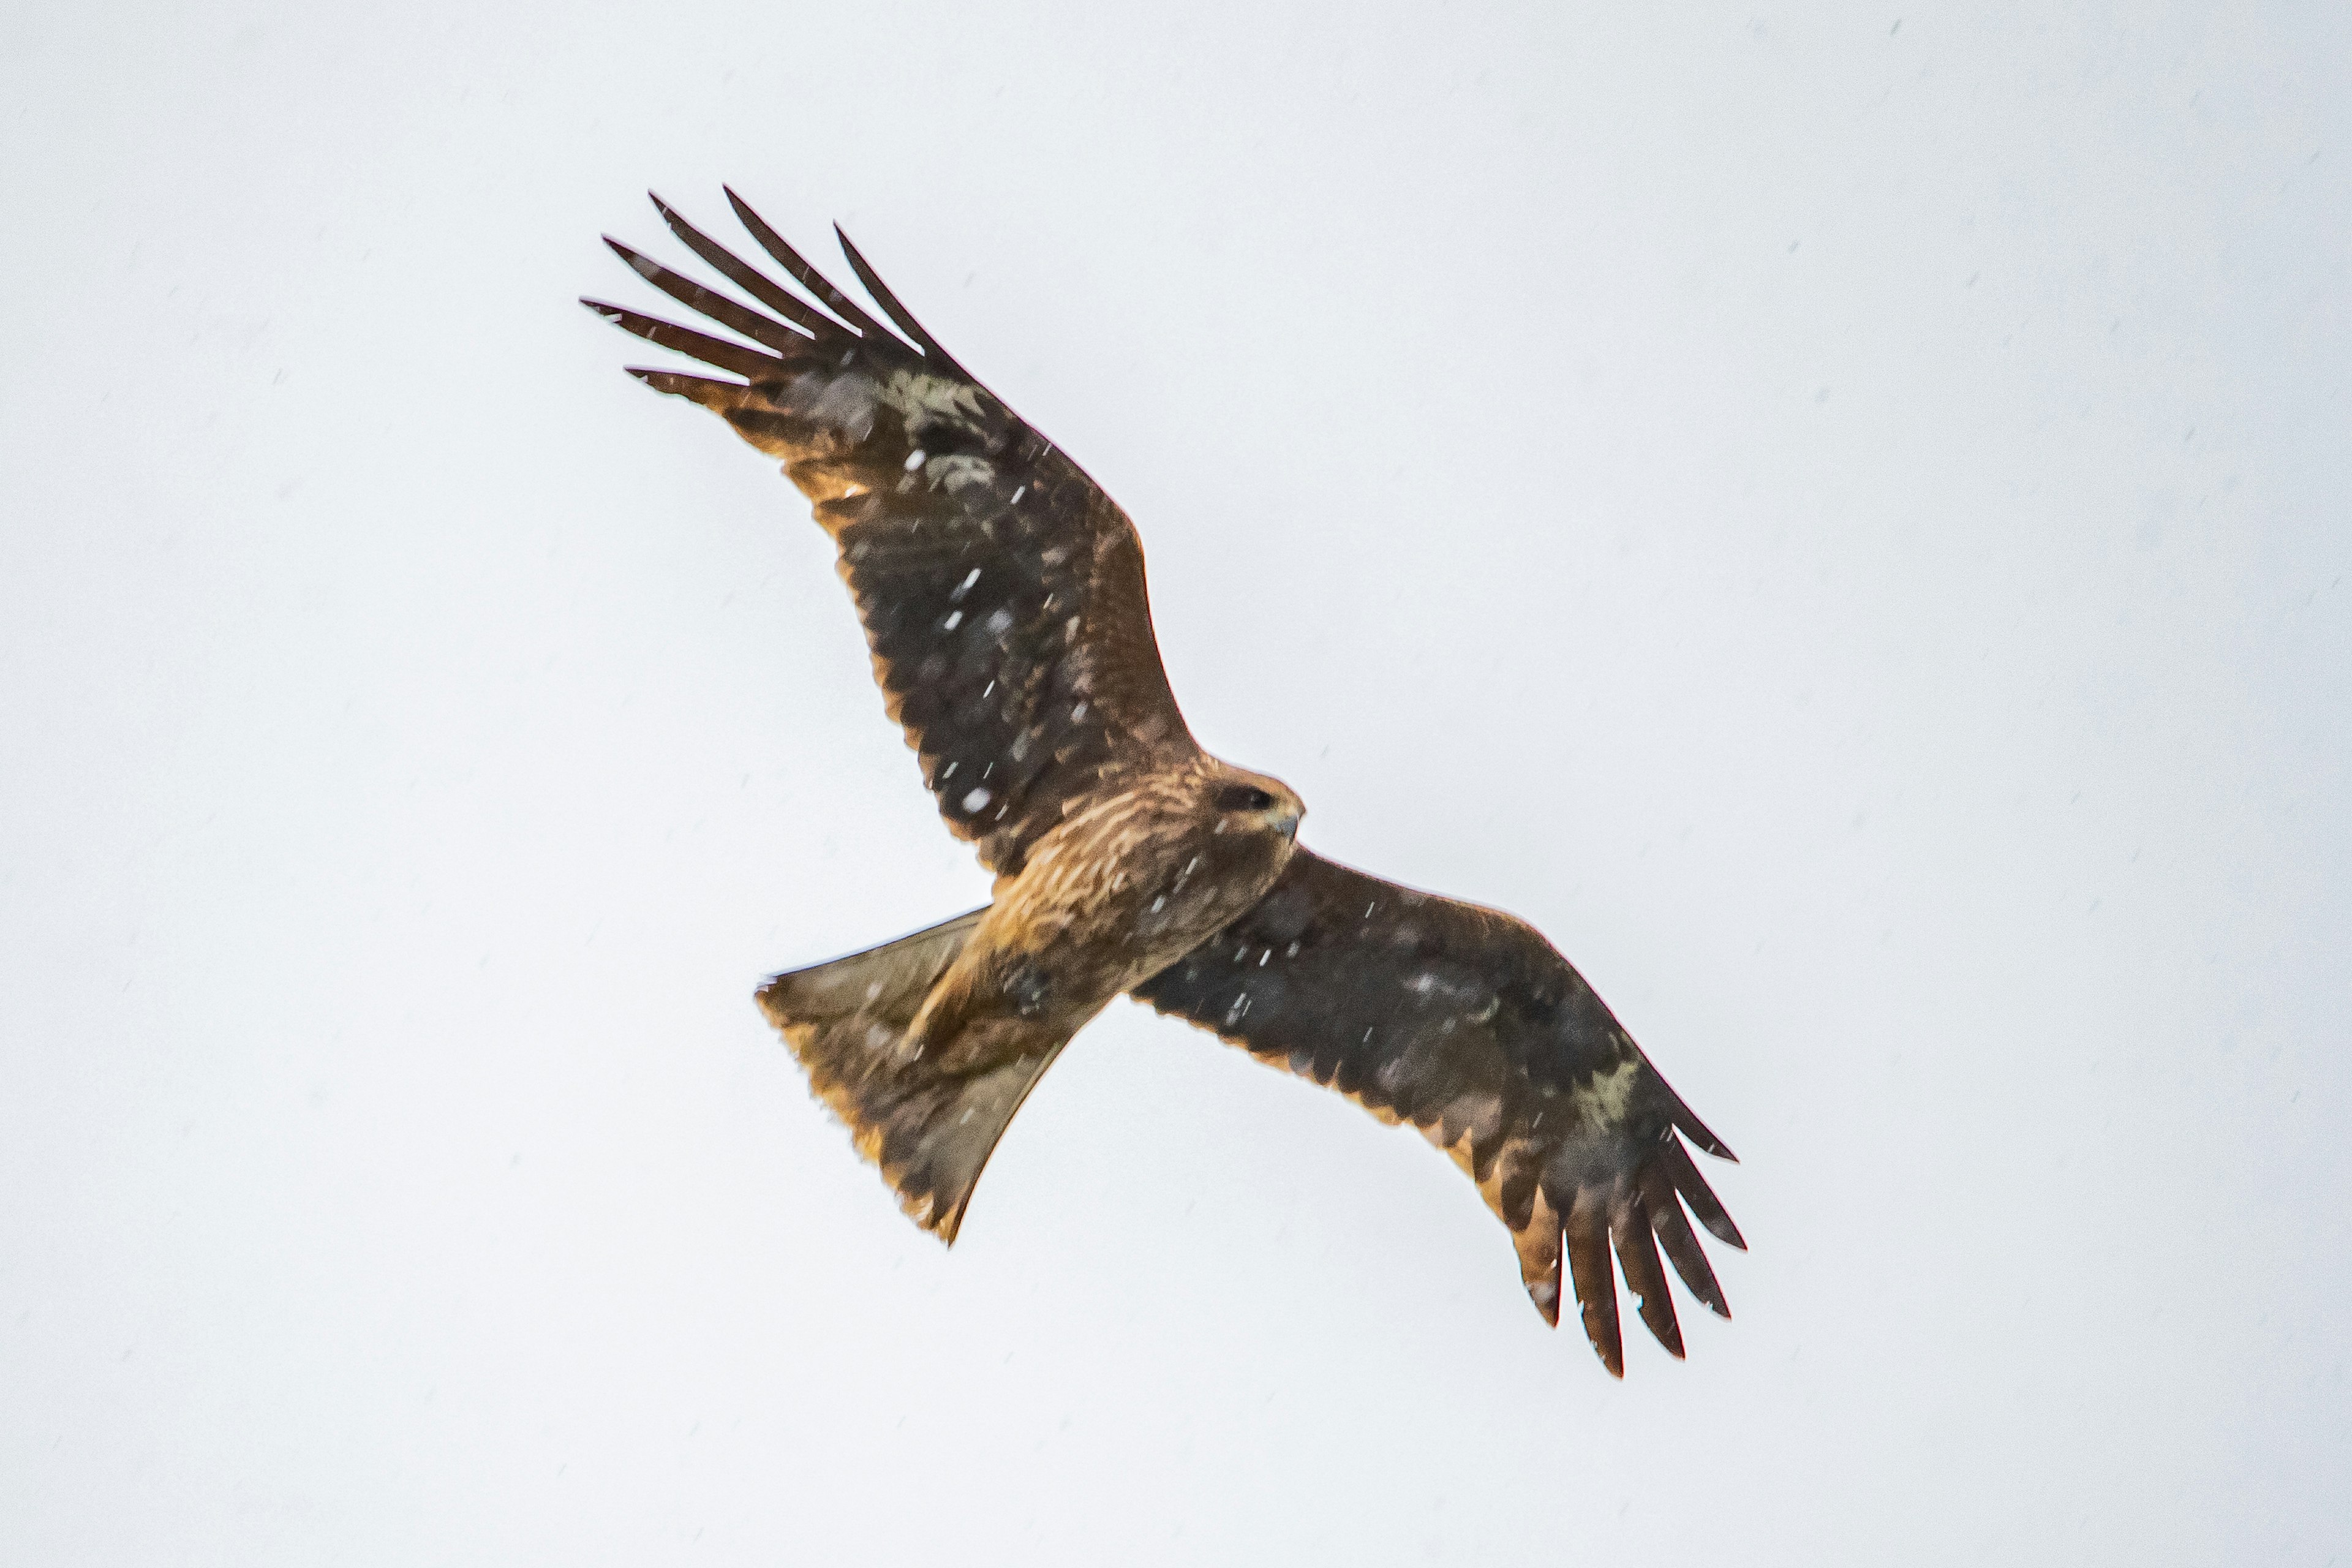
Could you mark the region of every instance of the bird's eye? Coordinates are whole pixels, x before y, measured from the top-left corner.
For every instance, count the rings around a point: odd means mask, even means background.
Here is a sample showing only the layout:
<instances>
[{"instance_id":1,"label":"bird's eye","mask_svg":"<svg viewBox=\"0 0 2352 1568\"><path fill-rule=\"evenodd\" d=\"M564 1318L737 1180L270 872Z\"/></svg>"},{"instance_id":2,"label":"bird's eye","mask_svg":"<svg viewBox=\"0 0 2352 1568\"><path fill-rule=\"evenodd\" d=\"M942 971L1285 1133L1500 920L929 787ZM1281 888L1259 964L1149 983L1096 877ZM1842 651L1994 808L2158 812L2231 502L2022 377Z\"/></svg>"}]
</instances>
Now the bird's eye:
<instances>
[{"instance_id":1,"label":"bird's eye","mask_svg":"<svg viewBox=\"0 0 2352 1568\"><path fill-rule=\"evenodd\" d=\"M1275 804L1274 797L1264 790L1250 785L1227 785L1219 793L1218 803L1220 809L1228 812L1256 812L1267 810Z\"/></svg>"}]
</instances>

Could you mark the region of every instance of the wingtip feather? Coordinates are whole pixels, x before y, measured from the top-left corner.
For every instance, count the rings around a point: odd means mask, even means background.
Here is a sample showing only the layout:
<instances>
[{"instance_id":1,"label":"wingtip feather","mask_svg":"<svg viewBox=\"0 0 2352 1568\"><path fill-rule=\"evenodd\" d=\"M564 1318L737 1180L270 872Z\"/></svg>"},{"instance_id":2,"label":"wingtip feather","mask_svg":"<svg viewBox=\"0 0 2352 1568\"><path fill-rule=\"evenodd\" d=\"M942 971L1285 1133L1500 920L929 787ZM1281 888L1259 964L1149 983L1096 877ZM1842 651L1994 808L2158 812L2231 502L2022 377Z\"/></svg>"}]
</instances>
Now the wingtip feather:
<instances>
[{"instance_id":1,"label":"wingtip feather","mask_svg":"<svg viewBox=\"0 0 2352 1568\"><path fill-rule=\"evenodd\" d=\"M1670 1173L1660 1164L1653 1163L1638 1177L1638 1190L1653 1232L1690 1294L1718 1317L1728 1320L1731 1316L1727 1299L1704 1250L1690 1227Z\"/></svg>"},{"instance_id":2,"label":"wingtip feather","mask_svg":"<svg viewBox=\"0 0 2352 1568\"><path fill-rule=\"evenodd\" d=\"M1511 1235L1521 1269L1523 1285L1533 1305L1549 1327L1558 1328L1561 1289L1561 1226L1558 1215L1551 1210L1540 1191L1534 1196L1526 1224L1512 1230Z\"/></svg>"},{"instance_id":3,"label":"wingtip feather","mask_svg":"<svg viewBox=\"0 0 2352 1568\"><path fill-rule=\"evenodd\" d=\"M1654 1339L1677 1361L1685 1358L1685 1349L1677 1320L1646 1216L1627 1202L1612 1215L1611 1227L1620 1268L1628 1289L1635 1296L1639 1316Z\"/></svg>"},{"instance_id":4,"label":"wingtip feather","mask_svg":"<svg viewBox=\"0 0 2352 1568\"><path fill-rule=\"evenodd\" d=\"M838 289L773 229L730 185L721 187L738 218L757 243L856 334L887 343L903 344L896 336L881 327L873 317Z\"/></svg>"},{"instance_id":5,"label":"wingtip feather","mask_svg":"<svg viewBox=\"0 0 2352 1568\"><path fill-rule=\"evenodd\" d=\"M625 372L657 392L680 396L719 413L735 405L738 395L749 390L746 383L694 375L658 367L624 366Z\"/></svg>"},{"instance_id":6,"label":"wingtip feather","mask_svg":"<svg viewBox=\"0 0 2352 1568\"><path fill-rule=\"evenodd\" d=\"M1672 1100L1671 1122L1694 1144L1709 1154L1733 1163L1739 1163L1738 1157L1722 1140L1696 1115L1679 1095L1669 1089Z\"/></svg>"},{"instance_id":7,"label":"wingtip feather","mask_svg":"<svg viewBox=\"0 0 2352 1568\"><path fill-rule=\"evenodd\" d=\"M1617 1307L1615 1276L1612 1265L1606 1221L1592 1199L1584 1196L1574 1204L1567 1224L1565 1240L1569 1269L1584 1329L1595 1352L1613 1377L1622 1378L1623 1373L1622 1343Z\"/></svg>"},{"instance_id":8,"label":"wingtip feather","mask_svg":"<svg viewBox=\"0 0 2352 1568\"><path fill-rule=\"evenodd\" d=\"M855 275L892 322L923 356L947 370L970 381L971 376L938 342L887 287L836 221L833 227L838 243Z\"/></svg>"},{"instance_id":9,"label":"wingtip feather","mask_svg":"<svg viewBox=\"0 0 2352 1568\"><path fill-rule=\"evenodd\" d=\"M1700 1223L1721 1242L1741 1251L1748 1247L1739 1230L1692 1161L1687 1151L1678 1143L1670 1144L1664 1165L1671 1183Z\"/></svg>"}]
</instances>

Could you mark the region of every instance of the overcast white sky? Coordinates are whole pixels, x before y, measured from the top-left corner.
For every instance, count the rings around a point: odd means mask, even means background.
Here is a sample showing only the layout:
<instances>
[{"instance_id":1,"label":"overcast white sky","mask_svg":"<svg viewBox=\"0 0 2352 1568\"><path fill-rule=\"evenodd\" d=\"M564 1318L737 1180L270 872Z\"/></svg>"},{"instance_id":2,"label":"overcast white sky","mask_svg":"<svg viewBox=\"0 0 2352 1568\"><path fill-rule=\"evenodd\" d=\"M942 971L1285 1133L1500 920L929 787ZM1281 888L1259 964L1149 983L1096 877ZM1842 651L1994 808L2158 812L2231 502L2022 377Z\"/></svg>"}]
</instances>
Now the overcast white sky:
<instances>
[{"instance_id":1,"label":"overcast white sky","mask_svg":"<svg viewBox=\"0 0 2352 1568\"><path fill-rule=\"evenodd\" d=\"M1282 1563L2352 1563L2352 12L2338 5L1245 6L1139 22L1140 7L719 5L34 6L0 8L0 1555L35 1564ZM642 352L571 300L650 298L596 243L609 230L669 256L645 188L719 226L729 180L817 255L837 216L937 336L1110 488L1143 527L1167 662L1202 741L1300 789L1318 850L1535 920L1746 1162L1710 1172L1754 1247L1720 1264L1737 1321L1691 1312L1686 1365L1634 1337L1622 1385L1528 1308L1506 1237L1449 1162L1339 1100L1124 1004L1087 1032L1015 1122L951 1256L903 1220L752 1010L755 978L944 917L986 896L882 714L847 603L800 498L713 421L619 374Z\"/></svg>"}]
</instances>

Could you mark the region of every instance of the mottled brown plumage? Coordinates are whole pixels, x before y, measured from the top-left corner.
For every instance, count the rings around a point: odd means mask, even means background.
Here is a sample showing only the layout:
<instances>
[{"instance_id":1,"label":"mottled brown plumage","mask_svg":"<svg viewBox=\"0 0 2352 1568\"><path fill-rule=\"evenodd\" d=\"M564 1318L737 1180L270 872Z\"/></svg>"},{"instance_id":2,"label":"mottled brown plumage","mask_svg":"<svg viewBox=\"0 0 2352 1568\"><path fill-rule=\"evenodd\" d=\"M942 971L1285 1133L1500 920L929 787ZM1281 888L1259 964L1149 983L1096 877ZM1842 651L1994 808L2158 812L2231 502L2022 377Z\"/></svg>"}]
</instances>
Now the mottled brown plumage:
<instances>
[{"instance_id":1,"label":"mottled brown plumage","mask_svg":"<svg viewBox=\"0 0 2352 1568\"><path fill-rule=\"evenodd\" d=\"M1182 721L1157 654L1135 528L1087 476L949 358L842 238L880 318L841 293L730 191L746 230L809 296L797 296L655 202L686 246L763 308L744 305L607 240L642 278L749 344L586 300L625 329L741 379L634 369L649 384L703 405L782 466L835 542L890 714L902 727L945 819L997 875L990 906L874 950L773 977L758 995L761 1007L916 1220L951 1242L988 1155L1028 1091L1074 1033L1122 992L1214 1031L1262 1058L1342 1091L1384 1120L1412 1124L1456 1160L1513 1236L1527 1289L1548 1321L1557 1321L1563 1260L1590 1338L1611 1372L1622 1373L1612 1253L1654 1334L1677 1357L1683 1346L1656 1248L1703 1303L1729 1315L1684 1209L1730 1246L1744 1246L1680 1141L1728 1159L1571 966L1533 929L1507 915L1381 882L1294 847L1302 805L1286 786L1203 753Z\"/></svg>"}]
</instances>

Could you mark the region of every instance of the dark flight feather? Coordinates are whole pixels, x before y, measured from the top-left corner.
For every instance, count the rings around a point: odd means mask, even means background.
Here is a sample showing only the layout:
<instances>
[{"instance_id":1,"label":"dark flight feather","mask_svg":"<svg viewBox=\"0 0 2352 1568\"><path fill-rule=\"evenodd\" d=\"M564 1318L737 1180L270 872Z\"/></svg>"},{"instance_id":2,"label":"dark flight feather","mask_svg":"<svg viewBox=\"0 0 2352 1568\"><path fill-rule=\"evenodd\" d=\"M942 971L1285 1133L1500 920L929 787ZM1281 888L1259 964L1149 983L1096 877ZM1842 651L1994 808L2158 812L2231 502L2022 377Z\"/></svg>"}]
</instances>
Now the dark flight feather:
<instances>
[{"instance_id":1,"label":"dark flight feather","mask_svg":"<svg viewBox=\"0 0 2352 1568\"><path fill-rule=\"evenodd\" d=\"M1621 1205L1611 1222L1611 1231L1625 1287L1636 1296L1639 1314L1656 1340L1678 1360L1685 1354L1679 1326L1647 1217L1630 1204Z\"/></svg>"},{"instance_id":2,"label":"dark flight feather","mask_svg":"<svg viewBox=\"0 0 2352 1568\"><path fill-rule=\"evenodd\" d=\"M580 302L625 331L716 367L754 380L771 374L783 363L775 357L655 318L584 297Z\"/></svg>"},{"instance_id":3,"label":"dark flight feather","mask_svg":"<svg viewBox=\"0 0 2352 1568\"><path fill-rule=\"evenodd\" d=\"M794 279L809 289L817 300L846 323L852 333L895 342L891 334L811 265L729 186L723 192L739 219L758 242Z\"/></svg>"},{"instance_id":4,"label":"dark flight feather","mask_svg":"<svg viewBox=\"0 0 2352 1568\"><path fill-rule=\"evenodd\" d=\"M812 334L794 331L674 272L607 236L604 243L639 275L682 304L735 331L783 354L798 354Z\"/></svg>"},{"instance_id":5,"label":"dark flight feather","mask_svg":"<svg viewBox=\"0 0 2352 1568\"><path fill-rule=\"evenodd\" d=\"M1700 1244L1689 1226L1669 1177L1654 1163L1637 1178L1640 1199L1654 1233L1690 1293L1717 1316L1727 1320L1731 1315L1727 1300Z\"/></svg>"},{"instance_id":6,"label":"dark flight feather","mask_svg":"<svg viewBox=\"0 0 2352 1568\"><path fill-rule=\"evenodd\" d=\"M1572 1282L1587 1338L1612 1376L1623 1376L1622 1349L1614 1279L1612 1272L1609 1222L1601 1200L1594 1194L1580 1192L1565 1226L1565 1241Z\"/></svg>"},{"instance_id":7,"label":"dark flight feather","mask_svg":"<svg viewBox=\"0 0 2352 1568\"><path fill-rule=\"evenodd\" d=\"M834 226L836 238L854 273L896 326L923 352L927 358L953 374L970 379L967 373L946 353L897 298L869 265L838 225Z\"/></svg>"},{"instance_id":8,"label":"dark flight feather","mask_svg":"<svg viewBox=\"0 0 2352 1568\"><path fill-rule=\"evenodd\" d=\"M649 199L672 232L697 255L770 310L813 338L829 329L837 330L839 324L790 293L696 228L658 195L648 193Z\"/></svg>"}]
</instances>

